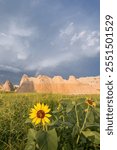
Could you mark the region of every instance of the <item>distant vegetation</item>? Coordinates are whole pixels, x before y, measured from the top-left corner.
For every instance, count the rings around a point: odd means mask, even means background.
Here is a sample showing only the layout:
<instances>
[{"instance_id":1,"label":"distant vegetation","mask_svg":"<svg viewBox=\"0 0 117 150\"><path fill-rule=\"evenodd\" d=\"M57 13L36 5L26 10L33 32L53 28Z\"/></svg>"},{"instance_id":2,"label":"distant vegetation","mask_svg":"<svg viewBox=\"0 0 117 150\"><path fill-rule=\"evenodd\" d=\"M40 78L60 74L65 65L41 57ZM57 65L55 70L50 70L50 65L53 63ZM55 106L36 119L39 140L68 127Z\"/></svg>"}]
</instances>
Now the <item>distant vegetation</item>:
<instances>
[{"instance_id":1,"label":"distant vegetation","mask_svg":"<svg viewBox=\"0 0 117 150\"><path fill-rule=\"evenodd\" d=\"M49 130L54 129L57 135L57 146L57 150L99 150L100 149L99 142L100 129L99 125L100 121L99 111L100 99L99 95L81 95L75 96L71 95L71 96L55 94L42 94L32 93L28 94L28 93L23 94L13 93L0 93L0 150L52 150L56 150L56 149L44 149L43 147L39 148L39 146L35 144L31 149L31 145L27 145L27 138L28 140L27 133L29 137L29 129L34 129L34 127L28 118L30 109L38 102L43 102L46 104L48 104L51 109L52 118L51 120L51 124L48 128ZM88 106L89 110L87 110L86 99L92 99L96 103L96 107ZM78 114L79 119L80 120L78 120L77 116ZM79 121L79 127L76 125L78 125L78 121ZM63 115L64 119L61 119ZM60 107L61 105L61 108L57 108ZM30 136L32 137L31 133ZM86 116L87 113L87 118Z\"/></svg>"}]
</instances>

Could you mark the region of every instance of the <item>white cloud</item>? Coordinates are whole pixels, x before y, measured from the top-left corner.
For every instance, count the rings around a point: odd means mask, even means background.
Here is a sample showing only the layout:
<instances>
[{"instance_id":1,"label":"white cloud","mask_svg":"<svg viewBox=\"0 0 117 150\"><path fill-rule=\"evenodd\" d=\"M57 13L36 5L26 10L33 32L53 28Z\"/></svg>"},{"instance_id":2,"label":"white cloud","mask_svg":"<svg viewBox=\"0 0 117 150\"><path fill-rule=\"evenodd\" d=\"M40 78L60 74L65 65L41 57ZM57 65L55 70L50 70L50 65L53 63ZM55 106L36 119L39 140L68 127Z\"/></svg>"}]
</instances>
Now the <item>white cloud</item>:
<instances>
[{"instance_id":1,"label":"white cloud","mask_svg":"<svg viewBox=\"0 0 117 150\"><path fill-rule=\"evenodd\" d=\"M36 35L36 30L27 26L22 23L23 24L19 24L16 22L12 22L9 26L8 28L1 32L0 33L0 62L3 66L0 67L1 68L5 67L4 68L13 70L13 69L17 71L18 66L24 70L30 71L37 70L37 72L46 68L50 68L51 67L53 68L67 62L70 63L80 59L84 59L90 57L95 57L99 52L99 33L98 31L88 30L84 30L86 29L79 30L78 25L74 24L76 23L71 22L66 26L65 26L59 30L58 34L55 35L50 42L50 43L45 42L44 40L42 44L39 37L37 42L36 44L33 40L34 51L33 52L30 48L30 39L32 40ZM43 39L46 40L48 39ZM43 44L46 43L45 45ZM34 45L37 44L36 46Z\"/></svg>"},{"instance_id":2,"label":"white cloud","mask_svg":"<svg viewBox=\"0 0 117 150\"><path fill-rule=\"evenodd\" d=\"M81 38L83 38L85 35L86 31L83 31L79 33L80 34L76 33L74 34L71 39L70 44L71 45L72 45L78 40Z\"/></svg>"},{"instance_id":3,"label":"white cloud","mask_svg":"<svg viewBox=\"0 0 117 150\"><path fill-rule=\"evenodd\" d=\"M51 67L51 66L55 67L61 63L63 63L65 61L69 61L70 60L72 56L71 53L66 53L68 54L64 53L58 56L56 56L53 58L54 57L47 59L43 60L40 64L40 67L43 67L41 68L46 67Z\"/></svg>"},{"instance_id":4,"label":"white cloud","mask_svg":"<svg viewBox=\"0 0 117 150\"><path fill-rule=\"evenodd\" d=\"M32 35L33 29L24 27L20 27L19 25L14 22L12 22L9 29L9 34L11 35L24 37L28 37Z\"/></svg>"},{"instance_id":5,"label":"white cloud","mask_svg":"<svg viewBox=\"0 0 117 150\"><path fill-rule=\"evenodd\" d=\"M57 55L53 57L52 56L48 58L45 59L44 57L43 60L35 63L35 62L32 64L31 64L24 69L29 70L37 70L37 72L38 72L44 69L44 68L53 67L51 68L56 67L62 63L67 62L65 61L69 62L71 60L72 54L70 53L65 54L67 53L62 53L64 54Z\"/></svg>"},{"instance_id":6,"label":"white cloud","mask_svg":"<svg viewBox=\"0 0 117 150\"><path fill-rule=\"evenodd\" d=\"M86 45L91 46L95 46L96 43L99 43L99 33L94 31L92 33L91 31L91 35L90 33L87 38L87 42L88 44Z\"/></svg>"},{"instance_id":7,"label":"white cloud","mask_svg":"<svg viewBox=\"0 0 117 150\"><path fill-rule=\"evenodd\" d=\"M11 24L10 22L8 28L5 28L4 31L0 32L0 54L1 54L0 58L0 62L2 63L4 58L4 62L9 62L7 63L16 62L22 60L26 60L28 57L30 53L29 49L30 47L30 43L29 39L34 37L33 36L33 35L35 31L33 28L28 28L30 27L25 26L22 24L20 25L16 22L12 22ZM11 56L12 54L12 58L10 59L9 60L9 56Z\"/></svg>"},{"instance_id":8,"label":"white cloud","mask_svg":"<svg viewBox=\"0 0 117 150\"><path fill-rule=\"evenodd\" d=\"M28 57L27 52L27 48L26 44L19 39L18 38L18 37L13 35L4 33L4 34L3 36L3 32L0 36L0 51L3 51L1 52L5 54L2 55L6 56L6 60L7 58L8 60L6 52L9 53L11 53L17 57L17 59L26 59ZM19 56L24 55L22 58Z\"/></svg>"},{"instance_id":9,"label":"white cloud","mask_svg":"<svg viewBox=\"0 0 117 150\"><path fill-rule=\"evenodd\" d=\"M94 30L94 31L89 28L88 30L82 29L79 30L78 26L72 22L65 27L66 28L61 29L58 35L55 39L55 40L50 43L52 43L51 46L57 49L59 50L57 51L65 51L67 53L71 53L71 61L82 59L84 59L90 57L94 57L99 54L99 32Z\"/></svg>"},{"instance_id":10,"label":"white cloud","mask_svg":"<svg viewBox=\"0 0 117 150\"><path fill-rule=\"evenodd\" d=\"M71 35L74 31L74 23L72 21L65 29L61 29L60 32L59 36L62 37Z\"/></svg>"},{"instance_id":11,"label":"white cloud","mask_svg":"<svg viewBox=\"0 0 117 150\"><path fill-rule=\"evenodd\" d=\"M77 25L76 25L72 22L65 27L59 30L59 33L58 33L53 41L50 41L50 46L49 48L47 44L46 46L46 50L44 49L41 59L34 59L36 60L24 68L27 70L37 70L37 72L38 72L46 68L53 68L65 63L69 63L73 62L77 60L84 59L97 56L99 53L99 33L98 31L88 30L84 30L86 29L79 30ZM37 58L41 54L37 52L37 54L35 54L35 58ZM51 50L50 52L48 51Z\"/></svg>"},{"instance_id":12,"label":"white cloud","mask_svg":"<svg viewBox=\"0 0 117 150\"><path fill-rule=\"evenodd\" d=\"M17 53L17 58L20 60L26 60L28 56L27 53L23 52L19 52L21 53Z\"/></svg>"},{"instance_id":13,"label":"white cloud","mask_svg":"<svg viewBox=\"0 0 117 150\"><path fill-rule=\"evenodd\" d=\"M5 70L9 71L16 72L16 73L22 71L20 69L12 66L4 65L0 65L0 69L3 70L7 71Z\"/></svg>"}]
</instances>

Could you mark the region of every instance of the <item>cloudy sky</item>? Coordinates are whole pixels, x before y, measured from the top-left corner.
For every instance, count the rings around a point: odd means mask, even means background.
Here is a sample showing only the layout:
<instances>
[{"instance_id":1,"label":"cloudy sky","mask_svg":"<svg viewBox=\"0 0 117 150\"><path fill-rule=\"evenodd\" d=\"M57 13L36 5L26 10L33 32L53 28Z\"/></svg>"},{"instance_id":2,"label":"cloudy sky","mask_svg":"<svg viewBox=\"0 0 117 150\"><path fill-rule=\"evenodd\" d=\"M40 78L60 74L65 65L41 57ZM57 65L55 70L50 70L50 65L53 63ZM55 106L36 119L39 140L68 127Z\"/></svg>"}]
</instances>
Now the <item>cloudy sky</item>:
<instances>
[{"instance_id":1,"label":"cloudy sky","mask_svg":"<svg viewBox=\"0 0 117 150\"><path fill-rule=\"evenodd\" d=\"M57 75L61 75L65 78L72 74L78 76L86 76L99 75L99 17L99 0L41 0L0 0L0 70L1 72L0 77L3 77L5 72L14 72L15 74L22 73L37 75L40 74L46 74L52 76Z\"/></svg>"}]
</instances>

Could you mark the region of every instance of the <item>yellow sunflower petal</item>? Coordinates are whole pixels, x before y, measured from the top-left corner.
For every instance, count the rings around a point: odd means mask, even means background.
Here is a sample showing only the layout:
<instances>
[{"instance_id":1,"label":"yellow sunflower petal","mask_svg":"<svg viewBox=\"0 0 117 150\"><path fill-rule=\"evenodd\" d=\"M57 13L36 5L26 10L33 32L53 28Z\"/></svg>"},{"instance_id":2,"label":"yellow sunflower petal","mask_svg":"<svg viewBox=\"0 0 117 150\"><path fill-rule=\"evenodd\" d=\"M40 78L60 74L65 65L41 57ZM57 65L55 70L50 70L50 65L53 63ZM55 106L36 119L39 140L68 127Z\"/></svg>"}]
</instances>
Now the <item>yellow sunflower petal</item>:
<instances>
[{"instance_id":1,"label":"yellow sunflower petal","mask_svg":"<svg viewBox=\"0 0 117 150\"><path fill-rule=\"evenodd\" d=\"M94 101L92 105L94 107L96 107L96 103Z\"/></svg>"},{"instance_id":2,"label":"yellow sunflower petal","mask_svg":"<svg viewBox=\"0 0 117 150\"><path fill-rule=\"evenodd\" d=\"M38 111L33 108L31 108L30 112L35 112Z\"/></svg>"},{"instance_id":3,"label":"yellow sunflower petal","mask_svg":"<svg viewBox=\"0 0 117 150\"><path fill-rule=\"evenodd\" d=\"M45 116L43 120L48 123L50 123L50 120L46 117Z\"/></svg>"},{"instance_id":4,"label":"yellow sunflower petal","mask_svg":"<svg viewBox=\"0 0 117 150\"><path fill-rule=\"evenodd\" d=\"M38 104L36 105L39 111L41 108L41 104L40 103L36 103Z\"/></svg>"},{"instance_id":5,"label":"yellow sunflower petal","mask_svg":"<svg viewBox=\"0 0 117 150\"><path fill-rule=\"evenodd\" d=\"M39 119L38 117L36 121L35 120L35 125L39 124L41 121L40 117Z\"/></svg>"},{"instance_id":6,"label":"yellow sunflower petal","mask_svg":"<svg viewBox=\"0 0 117 150\"><path fill-rule=\"evenodd\" d=\"M48 109L48 105L45 105L44 108L44 110Z\"/></svg>"},{"instance_id":7,"label":"yellow sunflower petal","mask_svg":"<svg viewBox=\"0 0 117 150\"><path fill-rule=\"evenodd\" d=\"M45 112L46 113L50 112L50 109L46 109Z\"/></svg>"},{"instance_id":8,"label":"yellow sunflower petal","mask_svg":"<svg viewBox=\"0 0 117 150\"><path fill-rule=\"evenodd\" d=\"M48 109L48 105L45 105L44 108L45 114L46 112L47 110L48 112L49 107Z\"/></svg>"},{"instance_id":9,"label":"yellow sunflower petal","mask_svg":"<svg viewBox=\"0 0 117 150\"><path fill-rule=\"evenodd\" d=\"M35 123L37 119L37 117L33 119L32 122L33 123Z\"/></svg>"},{"instance_id":10,"label":"yellow sunflower petal","mask_svg":"<svg viewBox=\"0 0 117 150\"><path fill-rule=\"evenodd\" d=\"M33 119L34 118L37 116L36 113L31 113L30 115L29 113L29 118Z\"/></svg>"},{"instance_id":11,"label":"yellow sunflower petal","mask_svg":"<svg viewBox=\"0 0 117 150\"><path fill-rule=\"evenodd\" d=\"M51 117L53 115L49 114L45 114L46 117Z\"/></svg>"},{"instance_id":12,"label":"yellow sunflower petal","mask_svg":"<svg viewBox=\"0 0 117 150\"><path fill-rule=\"evenodd\" d=\"M35 110L39 111L38 110L38 108L35 104L34 106Z\"/></svg>"},{"instance_id":13,"label":"yellow sunflower petal","mask_svg":"<svg viewBox=\"0 0 117 150\"><path fill-rule=\"evenodd\" d=\"M44 109L44 103L42 103L41 108L43 111Z\"/></svg>"}]
</instances>

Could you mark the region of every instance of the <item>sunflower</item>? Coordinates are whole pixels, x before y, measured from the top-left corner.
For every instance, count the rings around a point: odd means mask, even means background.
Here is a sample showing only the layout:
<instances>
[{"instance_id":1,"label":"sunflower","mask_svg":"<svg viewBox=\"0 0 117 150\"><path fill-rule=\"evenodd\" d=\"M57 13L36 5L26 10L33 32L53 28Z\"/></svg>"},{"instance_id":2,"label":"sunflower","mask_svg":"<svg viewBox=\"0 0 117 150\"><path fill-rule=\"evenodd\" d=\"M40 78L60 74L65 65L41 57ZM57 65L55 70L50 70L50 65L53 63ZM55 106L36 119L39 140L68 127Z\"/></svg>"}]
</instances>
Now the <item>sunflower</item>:
<instances>
[{"instance_id":1,"label":"sunflower","mask_svg":"<svg viewBox=\"0 0 117 150\"><path fill-rule=\"evenodd\" d=\"M60 102L57 108L58 112L60 110L62 106Z\"/></svg>"},{"instance_id":2,"label":"sunflower","mask_svg":"<svg viewBox=\"0 0 117 150\"><path fill-rule=\"evenodd\" d=\"M93 107L96 107L96 102L95 104L94 100L90 99L88 99L84 102L87 104Z\"/></svg>"},{"instance_id":3,"label":"sunflower","mask_svg":"<svg viewBox=\"0 0 117 150\"><path fill-rule=\"evenodd\" d=\"M50 110L51 109L47 106L49 105L45 105L42 103L43 104L37 103L36 106L35 104L33 109L32 107L29 115L29 118L32 119L32 123L34 123L36 125L40 123L42 123L44 127L45 124L49 124L50 123L50 119L47 118L51 117L51 114L49 114Z\"/></svg>"}]
</instances>

